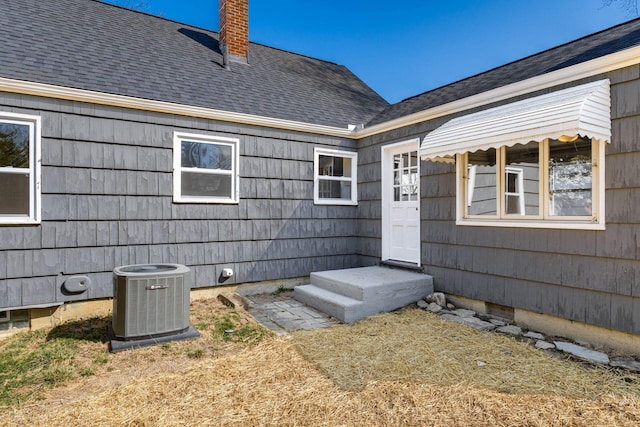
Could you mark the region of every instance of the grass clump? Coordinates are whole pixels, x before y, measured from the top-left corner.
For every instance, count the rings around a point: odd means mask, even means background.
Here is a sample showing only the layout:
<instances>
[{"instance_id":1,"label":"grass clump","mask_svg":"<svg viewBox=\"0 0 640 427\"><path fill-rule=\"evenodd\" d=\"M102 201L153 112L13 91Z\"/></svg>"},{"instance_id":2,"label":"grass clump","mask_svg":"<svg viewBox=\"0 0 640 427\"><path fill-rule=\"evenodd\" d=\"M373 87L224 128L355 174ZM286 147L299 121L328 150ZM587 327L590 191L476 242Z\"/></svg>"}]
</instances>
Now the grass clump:
<instances>
[{"instance_id":1,"label":"grass clump","mask_svg":"<svg viewBox=\"0 0 640 427\"><path fill-rule=\"evenodd\" d=\"M47 388L61 384L76 378L93 375L96 369L93 365L107 363L99 361L107 355L95 356L87 358L87 354L93 354L97 351L103 353L107 352L101 342L106 340L106 326L109 319L104 317L64 324L49 331L42 330L21 333L0 342L0 408L14 405L38 396ZM87 351L90 346L94 350Z\"/></svg>"},{"instance_id":2,"label":"grass clump","mask_svg":"<svg viewBox=\"0 0 640 427\"><path fill-rule=\"evenodd\" d=\"M226 306L221 306L216 310L199 316L195 314L194 325L204 335L210 336L210 339L214 342L225 342L251 344L256 344L263 340L265 336L272 334L262 326L248 319L244 313Z\"/></svg>"},{"instance_id":3,"label":"grass clump","mask_svg":"<svg viewBox=\"0 0 640 427\"><path fill-rule=\"evenodd\" d=\"M0 411L44 396L49 389L74 381L91 377L100 374L116 374L126 369L140 372L157 363L171 365L178 365L189 360L205 359L230 346L259 343L270 332L255 322L245 312L222 305L213 299L194 302L191 306L191 321L201 333L201 337L196 340L173 342L114 355L108 352L108 326L111 322L110 316L92 318L65 323L52 329L20 333L0 341ZM230 329L234 333L224 333Z\"/></svg>"}]
</instances>

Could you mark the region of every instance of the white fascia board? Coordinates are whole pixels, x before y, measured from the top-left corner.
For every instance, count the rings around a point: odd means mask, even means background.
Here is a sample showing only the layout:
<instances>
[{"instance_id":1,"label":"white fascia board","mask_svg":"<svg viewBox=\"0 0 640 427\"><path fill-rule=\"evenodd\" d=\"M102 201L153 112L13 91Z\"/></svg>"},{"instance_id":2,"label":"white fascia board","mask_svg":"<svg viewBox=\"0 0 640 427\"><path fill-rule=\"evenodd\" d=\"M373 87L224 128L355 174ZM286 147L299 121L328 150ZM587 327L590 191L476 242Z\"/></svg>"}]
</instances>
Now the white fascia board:
<instances>
[{"instance_id":1,"label":"white fascia board","mask_svg":"<svg viewBox=\"0 0 640 427\"><path fill-rule=\"evenodd\" d=\"M104 105L184 116L251 125L331 136L352 138L354 133L351 129L295 121L220 110L126 96L93 91L5 78L0 78L0 92L7 92Z\"/></svg>"},{"instance_id":2,"label":"white fascia board","mask_svg":"<svg viewBox=\"0 0 640 427\"><path fill-rule=\"evenodd\" d=\"M640 45L625 50L538 76L444 104L383 123L377 124L359 131L353 136L358 139L370 136L456 113L483 106L488 104L541 90L623 68L640 63Z\"/></svg>"}]
</instances>

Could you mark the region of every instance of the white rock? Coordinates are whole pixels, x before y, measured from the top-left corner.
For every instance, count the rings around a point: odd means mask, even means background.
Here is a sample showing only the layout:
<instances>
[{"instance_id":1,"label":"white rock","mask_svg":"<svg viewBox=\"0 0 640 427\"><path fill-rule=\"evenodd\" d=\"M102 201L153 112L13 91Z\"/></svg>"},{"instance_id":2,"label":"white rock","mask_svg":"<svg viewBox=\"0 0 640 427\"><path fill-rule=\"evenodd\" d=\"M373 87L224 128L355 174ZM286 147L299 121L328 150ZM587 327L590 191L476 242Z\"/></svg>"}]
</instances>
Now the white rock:
<instances>
[{"instance_id":1,"label":"white rock","mask_svg":"<svg viewBox=\"0 0 640 427\"><path fill-rule=\"evenodd\" d=\"M447 303L446 308L450 310L454 310L455 308L455 306L453 304L449 303Z\"/></svg>"},{"instance_id":2,"label":"white rock","mask_svg":"<svg viewBox=\"0 0 640 427\"><path fill-rule=\"evenodd\" d=\"M525 332L524 337L540 340L545 340L545 336L543 334L531 331L530 331L526 333Z\"/></svg>"},{"instance_id":3,"label":"white rock","mask_svg":"<svg viewBox=\"0 0 640 427\"><path fill-rule=\"evenodd\" d=\"M417 302L417 306L420 308L425 309L427 308L429 304L424 300L420 300Z\"/></svg>"},{"instance_id":4,"label":"white rock","mask_svg":"<svg viewBox=\"0 0 640 427\"><path fill-rule=\"evenodd\" d=\"M546 350L555 348L555 345L551 343L547 342L543 340L538 340L535 345L536 348Z\"/></svg>"},{"instance_id":5,"label":"white rock","mask_svg":"<svg viewBox=\"0 0 640 427\"><path fill-rule=\"evenodd\" d=\"M584 347L573 344L566 342L558 341L554 341L555 346L560 350L571 354L586 360L593 362L605 364L609 364L610 361L608 356L604 353L593 350L588 349Z\"/></svg>"},{"instance_id":6,"label":"white rock","mask_svg":"<svg viewBox=\"0 0 640 427\"><path fill-rule=\"evenodd\" d=\"M441 306L436 303L429 303L427 307L426 306L426 310L434 313L438 313L443 310Z\"/></svg>"},{"instance_id":7,"label":"white rock","mask_svg":"<svg viewBox=\"0 0 640 427\"><path fill-rule=\"evenodd\" d=\"M486 366L486 363L481 361L477 361L477 366L480 367Z\"/></svg>"},{"instance_id":8,"label":"white rock","mask_svg":"<svg viewBox=\"0 0 640 427\"><path fill-rule=\"evenodd\" d=\"M498 333L499 332L517 336L522 334L522 330L520 327L513 325L508 325L497 328Z\"/></svg>"},{"instance_id":9,"label":"white rock","mask_svg":"<svg viewBox=\"0 0 640 427\"><path fill-rule=\"evenodd\" d=\"M435 303L441 306L441 307L445 307L446 305L446 298L444 294L445 293L438 292L434 292L426 297L426 301L430 303Z\"/></svg>"},{"instance_id":10,"label":"white rock","mask_svg":"<svg viewBox=\"0 0 640 427\"><path fill-rule=\"evenodd\" d=\"M453 312L457 315L461 317L466 318L472 317L476 315L476 312L471 310L463 309L457 309Z\"/></svg>"}]
</instances>

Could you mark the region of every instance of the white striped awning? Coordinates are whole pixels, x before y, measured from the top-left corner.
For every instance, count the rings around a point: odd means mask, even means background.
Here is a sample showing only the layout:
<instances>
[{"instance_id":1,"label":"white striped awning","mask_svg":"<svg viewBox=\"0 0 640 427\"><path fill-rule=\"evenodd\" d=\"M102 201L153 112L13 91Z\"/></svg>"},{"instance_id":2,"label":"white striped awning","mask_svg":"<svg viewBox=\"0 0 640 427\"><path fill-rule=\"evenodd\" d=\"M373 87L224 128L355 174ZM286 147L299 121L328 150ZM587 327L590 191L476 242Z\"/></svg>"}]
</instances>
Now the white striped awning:
<instances>
[{"instance_id":1,"label":"white striped awning","mask_svg":"<svg viewBox=\"0 0 640 427\"><path fill-rule=\"evenodd\" d=\"M554 92L455 118L428 134L421 143L420 155L423 160L442 161L453 161L456 154L527 143L531 141L541 141L547 138L569 141L574 140L579 136L610 142L611 134L609 79L606 79Z\"/></svg>"}]
</instances>

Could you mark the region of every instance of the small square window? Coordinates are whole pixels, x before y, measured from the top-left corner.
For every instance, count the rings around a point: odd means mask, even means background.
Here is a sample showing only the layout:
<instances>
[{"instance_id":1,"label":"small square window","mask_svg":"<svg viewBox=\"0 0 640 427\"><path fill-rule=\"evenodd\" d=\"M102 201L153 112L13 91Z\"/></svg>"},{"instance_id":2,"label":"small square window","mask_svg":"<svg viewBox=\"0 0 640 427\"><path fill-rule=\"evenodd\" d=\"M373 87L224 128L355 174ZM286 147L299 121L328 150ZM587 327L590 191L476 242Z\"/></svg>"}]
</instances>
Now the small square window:
<instances>
[{"instance_id":1,"label":"small square window","mask_svg":"<svg viewBox=\"0 0 640 427\"><path fill-rule=\"evenodd\" d=\"M357 153L329 149L315 148L314 153L314 201L316 204L339 205L357 205L357 180L356 176L357 166Z\"/></svg>"},{"instance_id":2,"label":"small square window","mask_svg":"<svg viewBox=\"0 0 640 427\"><path fill-rule=\"evenodd\" d=\"M237 139L199 135L176 133L174 137L174 201L182 203L238 203L239 198L238 183L238 167L239 159Z\"/></svg>"},{"instance_id":3,"label":"small square window","mask_svg":"<svg viewBox=\"0 0 640 427\"><path fill-rule=\"evenodd\" d=\"M0 113L0 224L20 224L39 223L40 217L40 117L6 113Z\"/></svg>"}]
</instances>

